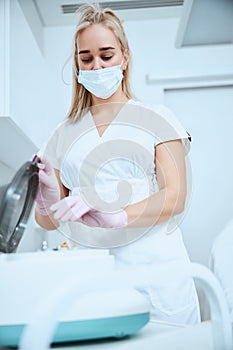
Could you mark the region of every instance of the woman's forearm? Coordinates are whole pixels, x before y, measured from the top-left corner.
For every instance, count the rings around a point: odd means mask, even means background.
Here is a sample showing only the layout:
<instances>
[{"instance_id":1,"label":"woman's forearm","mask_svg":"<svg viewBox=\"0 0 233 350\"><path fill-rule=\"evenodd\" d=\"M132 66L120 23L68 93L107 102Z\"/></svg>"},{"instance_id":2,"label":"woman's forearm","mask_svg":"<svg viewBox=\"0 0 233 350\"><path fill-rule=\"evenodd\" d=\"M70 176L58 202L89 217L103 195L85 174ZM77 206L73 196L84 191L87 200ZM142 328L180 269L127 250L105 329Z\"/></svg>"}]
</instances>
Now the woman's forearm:
<instances>
[{"instance_id":1,"label":"woman's forearm","mask_svg":"<svg viewBox=\"0 0 233 350\"><path fill-rule=\"evenodd\" d=\"M169 220L172 217L180 213L184 210L185 204L186 193L178 193L172 190L162 189L157 193L137 203L127 206L125 210L128 216L129 227L149 227L157 225Z\"/></svg>"},{"instance_id":2,"label":"woman's forearm","mask_svg":"<svg viewBox=\"0 0 233 350\"><path fill-rule=\"evenodd\" d=\"M53 214L49 215L48 216L39 214L35 209L35 219L38 224L43 228L47 230L54 230L58 228L59 227L59 223L53 218Z\"/></svg>"}]
</instances>

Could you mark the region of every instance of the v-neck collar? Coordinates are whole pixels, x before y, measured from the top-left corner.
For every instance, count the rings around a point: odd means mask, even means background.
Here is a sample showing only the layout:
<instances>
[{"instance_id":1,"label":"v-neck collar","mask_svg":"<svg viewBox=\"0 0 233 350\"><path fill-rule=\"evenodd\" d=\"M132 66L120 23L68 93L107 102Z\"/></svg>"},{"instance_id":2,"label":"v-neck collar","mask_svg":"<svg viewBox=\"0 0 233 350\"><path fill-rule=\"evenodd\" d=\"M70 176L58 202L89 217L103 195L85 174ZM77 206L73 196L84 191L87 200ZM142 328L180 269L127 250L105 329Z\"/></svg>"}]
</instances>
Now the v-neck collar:
<instances>
[{"instance_id":1,"label":"v-neck collar","mask_svg":"<svg viewBox=\"0 0 233 350\"><path fill-rule=\"evenodd\" d=\"M96 124L93 116L90 109L89 110L89 115L94 128L97 135L99 139L103 139L106 135L106 133L108 134L110 132L112 124L115 124L117 120L121 114L127 104L129 104L132 99L130 99L126 102L125 102L116 115L110 123L108 123L108 126L107 126L102 134L100 134L98 128ZM102 123L104 124L100 124L100 126L102 125L106 125L106 123Z\"/></svg>"}]
</instances>

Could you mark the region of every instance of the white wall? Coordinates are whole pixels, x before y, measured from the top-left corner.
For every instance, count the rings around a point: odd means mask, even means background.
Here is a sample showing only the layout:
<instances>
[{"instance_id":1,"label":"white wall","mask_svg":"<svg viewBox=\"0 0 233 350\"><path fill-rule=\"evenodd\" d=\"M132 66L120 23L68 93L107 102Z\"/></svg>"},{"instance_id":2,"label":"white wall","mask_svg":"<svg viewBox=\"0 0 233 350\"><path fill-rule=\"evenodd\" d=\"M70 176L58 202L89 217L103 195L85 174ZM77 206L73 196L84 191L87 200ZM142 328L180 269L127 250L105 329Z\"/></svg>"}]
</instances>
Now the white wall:
<instances>
[{"instance_id":1,"label":"white wall","mask_svg":"<svg viewBox=\"0 0 233 350\"><path fill-rule=\"evenodd\" d=\"M180 89L167 91L165 94L165 100L170 107L179 115L181 122L186 123L188 117L188 127L193 139L190 155L192 175L191 201L188 205L188 209L181 225L187 247L188 247L192 259L207 263L214 238L223 230L227 222L233 218L233 212L231 203L233 192L233 163L232 159L233 141L232 135L233 117L233 85L228 87L194 88Z\"/></svg>"},{"instance_id":2,"label":"white wall","mask_svg":"<svg viewBox=\"0 0 233 350\"><path fill-rule=\"evenodd\" d=\"M56 87L56 93L59 97L60 101L59 100L55 107L56 112L53 117L55 122L65 118L68 111L70 107L72 91L72 60L71 56L72 52L72 41L74 32L74 28L65 26L63 27L44 27L44 56L46 64L51 76L54 87Z\"/></svg>"},{"instance_id":3,"label":"white wall","mask_svg":"<svg viewBox=\"0 0 233 350\"><path fill-rule=\"evenodd\" d=\"M210 72L216 72L221 71L224 67L232 72L233 52L233 45L204 46L194 47L189 47L176 49L174 45L177 31L180 19L174 18L164 19L154 21L150 20L137 22L135 21L125 23L125 27L133 54L133 69L132 80L136 93L139 98L152 103L157 101L161 98L155 94L155 86L147 85L145 79L145 75L149 74L151 77L159 79L159 78L183 75L192 75Z\"/></svg>"},{"instance_id":4,"label":"white wall","mask_svg":"<svg viewBox=\"0 0 233 350\"><path fill-rule=\"evenodd\" d=\"M0 78L1 76L0 83L0 116L9 116L9 36L10 30L9 32L10 14L10 6L9 1L5 0L0 1Z\"/></svg>"},{"instance_id":5,"label":"white wall","mask_svg":"<svg viewBox=\"0 0 233 350\"><path fill-rule=\"evenodd\" d=\"M60 89L56 87L56 82L52 80L50 69L47 65L28 24L17 1L11 1L10 34L10 115L14 120L33 141L39 148L47 138L58 120L62 118L62 114L60 114L60 100L61 102Z\"/></svg>"}]
</instances>

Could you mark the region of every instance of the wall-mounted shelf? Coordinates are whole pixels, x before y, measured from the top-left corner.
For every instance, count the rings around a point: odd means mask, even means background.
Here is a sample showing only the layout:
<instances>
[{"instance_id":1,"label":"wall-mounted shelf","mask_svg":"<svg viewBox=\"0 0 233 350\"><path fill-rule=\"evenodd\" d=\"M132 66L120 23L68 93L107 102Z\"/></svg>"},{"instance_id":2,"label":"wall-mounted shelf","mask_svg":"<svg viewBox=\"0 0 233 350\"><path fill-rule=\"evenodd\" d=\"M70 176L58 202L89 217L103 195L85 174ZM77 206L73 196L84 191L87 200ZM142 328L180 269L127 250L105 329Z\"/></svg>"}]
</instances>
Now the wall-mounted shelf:
<instances>
[{"instance_id":1,"label":"wall-mounted shelf","mask_svg":"<svg viewBox=\"0 0 233 350\"><path fill-rule=\"evenodd\" d=\"M150 75L152 74L147 74L145 77L146 83L149 85L154 85L160 87L164 89L170 89L174 88L176 89L200 87L226 86L233 86L233 65L224 70L217 72L219 73L213 72L208 72L196 74L190 75L192 74L184 74L184 73L173 75L158 77Z\"/></svg>"}]
</instances>

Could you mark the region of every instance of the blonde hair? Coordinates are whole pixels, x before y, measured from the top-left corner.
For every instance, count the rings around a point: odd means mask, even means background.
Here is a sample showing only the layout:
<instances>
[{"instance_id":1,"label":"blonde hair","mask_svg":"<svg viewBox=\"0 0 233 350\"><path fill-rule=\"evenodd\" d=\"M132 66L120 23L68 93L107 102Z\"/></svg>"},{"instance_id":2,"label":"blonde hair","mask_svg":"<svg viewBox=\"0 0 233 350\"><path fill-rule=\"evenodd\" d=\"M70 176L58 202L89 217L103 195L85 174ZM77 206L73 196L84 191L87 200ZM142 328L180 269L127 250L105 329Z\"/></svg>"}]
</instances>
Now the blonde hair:
<instances>
[{"instance_id":1,"label":"blonde hair","mask_svg":"<svg viewBox=\"0 0 233 350\"><path fill-rule=\"evenodd\" d=\"M74 122L75 122L81 119L91 105L91 96L90 92L85 89L84 86L79 83L77 77L79 70L78 60L77 39L79 34L86 28L93 24L102 24L111 29L118 39L120 44L123 55L126 49L129 53L129 48L128 41L125 34L121 21L115 13L115 12L108 8L103 9L97 4L85 4L79 7L78 13L81 14L74 37L73 44L73 92L71 106L70 110L67 116L67 118ZM127 98L131 99L133 95L131 91L130 84L129 75L131 64L129 56L129 60L126 68L124 71L124 76L122 82L122 88Z\"/></svg>"}]
</instances>

